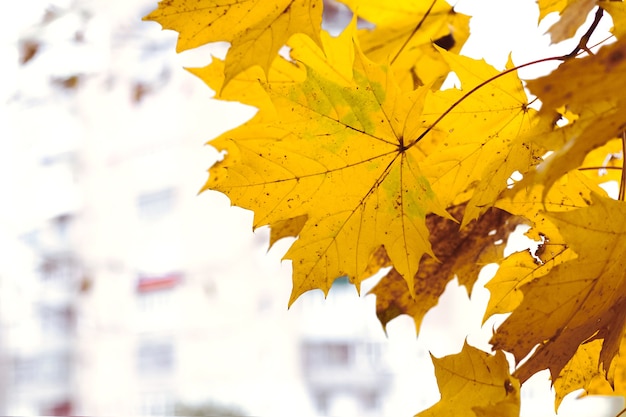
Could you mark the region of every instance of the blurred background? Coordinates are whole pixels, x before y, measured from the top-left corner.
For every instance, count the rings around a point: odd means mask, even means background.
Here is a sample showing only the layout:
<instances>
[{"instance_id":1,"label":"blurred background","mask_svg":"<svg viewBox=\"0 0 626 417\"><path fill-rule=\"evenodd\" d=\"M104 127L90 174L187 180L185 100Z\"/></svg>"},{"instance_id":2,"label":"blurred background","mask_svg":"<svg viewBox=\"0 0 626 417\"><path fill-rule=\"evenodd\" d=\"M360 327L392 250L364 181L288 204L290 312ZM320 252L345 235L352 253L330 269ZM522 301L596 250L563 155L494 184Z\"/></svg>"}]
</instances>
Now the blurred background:
<instances>
[{"instance_id":1,"label":"blurred background","mask_svg":"<svg viewBox=\"0 0 626 417\"><path fill-rule=\"evenodd\" d=\"M7 4L0 20L0 100L0 372L0 415L66 415L375 416L410 416L440 399L429 353L438 356L459 352L466 338L474 346L486 348L493 322L480 327L488 292L481 286L495 271L488 267L468 299L466 290L451 282L439 305L428 314L417 338L412 320L404 316L389 323L386 336L375 316L374 297L365 295L377 279L368 280L360 296L348 282L337 281L326 300L320 292L307 293L288 310L287 303L291 289L290 265L280 260L291 241L283 240L267 251L268 230L251 231L252 213L231 207L227 198L212 191L197 195L217 154L203 143L249 118L255 110L240 105L214 101L210 90L182 67L207 65L213 55L224 56L226 45L215 45L176 55L176 35L140 18L156 8L156 0L31 0ZM540 57L548 42L535 27L537 8L532 1L516 2L463 2L474 11L483 6L487 14L473 23L485 29L470 37L468 55L489 55L488 61L502 68L512 48L522 63ZM537 375L523 389L523 415L553 415L553 400L547 375ZM567 398L559 415L588 415L589 410L620 410L621 403L576 400ZM343 7L327 1L325 23L335 32L351 17ZM472 43L489 46L490 51L471 49Z\"/></svg>"}]
</instances>

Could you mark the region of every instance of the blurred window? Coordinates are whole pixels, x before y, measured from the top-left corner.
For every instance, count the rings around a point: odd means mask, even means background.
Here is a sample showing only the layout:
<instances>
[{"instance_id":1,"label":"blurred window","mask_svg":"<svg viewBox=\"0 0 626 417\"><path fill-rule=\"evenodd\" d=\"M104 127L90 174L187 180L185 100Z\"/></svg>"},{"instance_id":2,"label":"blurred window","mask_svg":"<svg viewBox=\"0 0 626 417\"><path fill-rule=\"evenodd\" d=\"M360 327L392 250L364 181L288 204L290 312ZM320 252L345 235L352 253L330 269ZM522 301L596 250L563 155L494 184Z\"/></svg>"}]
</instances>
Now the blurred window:
<instances>
[{"instance_id":1,"label":"blurred window","mask_svg":"<svg viewBox=\"0 0 626 417\"><path fill-rule=\"evenodd\" d=\"M61 306L41 305L39 307L40 324L42 332L46 335L61 336L67 336L72 333L74 326L74 312L70 305Z\"/></svg>"},{"instance_id":2,"label":"blurred window","mask_svg":"<svg viewBox=\"0 0 626 417\"><path fill-rule=\"evenodd\" d=\"M347 367L352 363L354 347L350 344L343 342L307 342L304 346L304 356L305 366L309 368L330 367Z\"/></svg>"},{"instance_id":3,"label":"blurred window","mask_svg":"<svg viewBox=\"0 0 626 417\"><path fill-rule=\"evenodd\" d=\"M28 385L32 384L36 382L38 378L37 369L38 371L38 358L34 357L15 357L13 361L13 381L15 385Z\"/></svg>"},{"instance_id":4,"label":"blurred window","mask_svg":"<svg viewBox=\"0 0 626 417\"><path fill-rule=\"evenodd\" d=\"M13 381L16 386L22 386L29 387L35 384L58 384L68 382L71 377L71 358L69 352L63 351L59 352L47 352L37 356L23 357L15 357L13 361Z\"/></svg>"},{"instance_id":5,"label":"blurred window","mask_svg":"<svg viewBox=\"0 0 626 417\"><path fill-rule=\"evenodd\" d=\"M167 373L173 371L175 357L174 346L172 342L168 340L144 340L139 343L137 351L137 364L138 372L142 375L146 375L163 373Z\"/></svg>"},{"instance_id":6,"label":"blurred window","mask_svg":"<svg viewBox=\"0 0 626 417\"><path fill-rule=\"evenodd\" d=\"M45 257L42 262L39 269L42 280L47 283L53 283L63 285L71 285L80 273L80 267L78 263L70 253L57 253L55 254L51 254Z\"/></svg>"}]
</instances>

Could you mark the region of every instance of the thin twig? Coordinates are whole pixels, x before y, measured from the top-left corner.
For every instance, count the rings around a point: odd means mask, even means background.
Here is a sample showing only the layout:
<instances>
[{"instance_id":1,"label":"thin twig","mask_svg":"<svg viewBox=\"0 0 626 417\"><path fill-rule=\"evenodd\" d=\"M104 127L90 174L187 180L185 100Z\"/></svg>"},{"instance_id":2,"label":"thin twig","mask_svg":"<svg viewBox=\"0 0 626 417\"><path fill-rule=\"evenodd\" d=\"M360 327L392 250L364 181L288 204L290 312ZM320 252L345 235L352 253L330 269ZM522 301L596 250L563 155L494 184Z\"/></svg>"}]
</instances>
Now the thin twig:
<instances>
[{"instance_id":1,"label":"thin twig","mask_svg":"<svg viewBox=\"0 0 626 417\"><path fill-rule=\"evenodd\" d=\"M599 41L593 45L588 48L591 49L592 49L600 45L605 43L606 42L610 39L615 37L615 35L611 34L610 35Z\"/></svg>"},{"instance_id":2,"label":"thin twig","mask_svg":"<svg viewBox=\"0 0 626 417\"><path fill-rule=\"evenodd\" d=\"M619 412L615 417L619 417L625 414L626 412L626 408L625 408Z\"/></svg>"},{"instance_id":3,"label":"thin twig","mask_svg":"<svg viewBox=\"0 0 626 417\"><path fill-rule=\"evenodd\" d=\"M562 57L563 61L573 58L578 55L581 51L585 51L591 55L593 55L587 45L593 33L597 27L603 15L604 10L599 6L595 15L594 20L589 28L581 38L579 42L572 52Z\"/></svg>"}]
</instances>

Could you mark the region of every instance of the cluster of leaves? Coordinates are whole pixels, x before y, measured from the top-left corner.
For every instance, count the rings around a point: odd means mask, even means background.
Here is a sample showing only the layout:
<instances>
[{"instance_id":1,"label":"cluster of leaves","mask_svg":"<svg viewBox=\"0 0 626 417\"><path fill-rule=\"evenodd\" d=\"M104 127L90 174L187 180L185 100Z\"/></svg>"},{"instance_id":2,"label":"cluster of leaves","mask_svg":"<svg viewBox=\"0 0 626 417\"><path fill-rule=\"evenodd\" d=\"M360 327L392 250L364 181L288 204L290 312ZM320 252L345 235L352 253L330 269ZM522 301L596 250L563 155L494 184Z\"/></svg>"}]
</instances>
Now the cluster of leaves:
<instances>
[{"instance_id":1,"label":"cluster of leaves","mask_svg":"<svg viewBox=\"0 0 626 417\"><path fill-rule=\"evenodd\" d=\"M253 119L209 142L225 156L210 169L205 189L224 192L234 204L254 211L254 227L270 226L272 243L286 236L298 237L285 256L293 265L292 303L305 291L316 289L328 292L335 278L347 276L356 286L384 267L392 267L373 289L382 326L400 314L412 315L418 331L424 314L436 304L447 283L455 277L470 291L483 265L498 262L498 274L486 285L492 294L484 319L499 313L511 313L490 340L496 356L466 345L460 354L434 360L443 400L419 415L459 415L519 415L519 386L540 370L549 369L557 393L556 407L567 393L582 388L589 394L626 394L626 207L621 163L626 135L626 6L620 1L585 0L539 1L541 17L557 10L562 18L549 30L555 42L572 37L595 7L595 19L571 54L543 59L562 62L556 70L544 77L524 83L511 63L502 71L458 53L469 35L468 18L443 1L342 0L356 16L337 38L321 29L323 0L295 0L222 2L215 0L164 0L146 18L179 32L178 52L217 40L231 42L225 60L214 59L209 66L189 70L215 91L218 99L241 102L259 109ZM527 235L541 243L536 253L525 251L503 257L503 242L519 223L531 226ZM614 22L613 38L593 53L587 43L598 22L609 13ZM599 185L612 179L620 182L620 198L610 198ZM451 72L460 80L459 88L441 88ZM511 375L503 351L512 353L518 365ZM359 29L357 21L369 21L368 28ZM529 106L538 99L540 111ZM278 54L286 44L290 54Z\"/></svg>"}]
</instances>

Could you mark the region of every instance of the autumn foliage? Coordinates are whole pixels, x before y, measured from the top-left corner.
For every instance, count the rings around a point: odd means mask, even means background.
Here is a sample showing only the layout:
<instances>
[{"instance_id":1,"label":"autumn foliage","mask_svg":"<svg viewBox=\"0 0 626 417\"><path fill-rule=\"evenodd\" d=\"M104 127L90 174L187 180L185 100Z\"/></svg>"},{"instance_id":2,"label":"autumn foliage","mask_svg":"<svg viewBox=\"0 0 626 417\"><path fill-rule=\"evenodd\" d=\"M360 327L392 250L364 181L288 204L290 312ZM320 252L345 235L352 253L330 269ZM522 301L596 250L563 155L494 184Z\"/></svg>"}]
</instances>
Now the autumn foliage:
<instances>
[{"instance_id":1,"label":"autumn foliage","mask_svg":"<svg viewBox=\"0 0 626 417\"><path fill-rule=\"evenodd\" d=\"M224 100L240 102L259 109L251 120L209 142L225 156L211 168L204 190L217 190L227 195L233 204L254 211L254 227L270 226L272 243L286 236L297 237L285 256L293 264L293 288L290 304L306 291L317 289L328 292L335 279L346 276L357 286L382 268L392 267L373 289L377 302L376 312L383 326L400 314L412 315L418 331L424 314L436 304L447 283L455 277L470 290L484 264L497 263L500 268L487 287L492 295L484 318L503 313L511 314L494 332L491 342L495 355L466 345L460 354L433 360L443 399L438 404L418 415L518 416L520 385L540 370L549 369L557 395L556 407L567 393L583 388L589 394L626 395L626 177L621 169L626 138L626 6L620 1L585 0L539 1L540 17L558 11L562 18L549 30L554 43L572 37L590 13L593 21L570 54L542 59L561 64L551 74L534 80L521 80L512 61L502 71L459 53L469 35L469 19L442 0L342 0L358 16L335 38L322 29L323 0L296 0L219 2L215 0L164 0L146 18L179 32L178 52L216 41L231 42L225 60L214 59L207 67L190 69ZM539 243L538 250L502 255L507 236L520 224L531 226L527 234ZM598 45L587 44L599 21L613 18L612 36ZM619 195L611 197L599 185L610 180L619 182ZM511 375L503 352L512 353L518 365ZM451 72L459 78L458 89L443 83ZM278 54L286 44L290 54Z\"/></svg>"}]
</instances>

